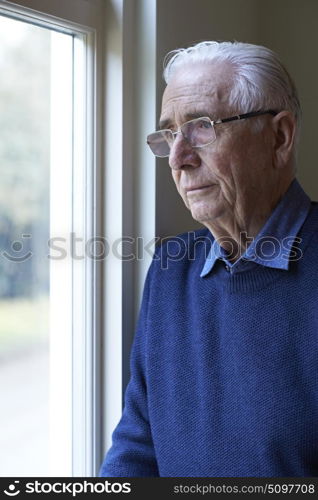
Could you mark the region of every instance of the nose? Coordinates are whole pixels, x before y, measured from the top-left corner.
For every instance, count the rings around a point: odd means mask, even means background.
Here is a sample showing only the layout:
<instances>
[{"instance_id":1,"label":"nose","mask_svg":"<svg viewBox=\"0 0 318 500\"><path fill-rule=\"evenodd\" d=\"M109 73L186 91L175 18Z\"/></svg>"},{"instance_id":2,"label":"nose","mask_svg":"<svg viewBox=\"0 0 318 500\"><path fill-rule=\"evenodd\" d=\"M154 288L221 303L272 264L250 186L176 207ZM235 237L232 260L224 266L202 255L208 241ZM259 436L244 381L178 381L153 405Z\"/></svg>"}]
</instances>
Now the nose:
<instances>
[{"instance_id":1,"label":"nose","mask_svg":"<svg viewBox=\"0 0 318 500\"><path fill-rule=\"evenodd\" d=\"M177 170L183 168L187 166L198 167L201 162L200 158L195 150L183 136L179 132L175 137L175 139L170 150L169 160L169 164L172 169Z\"/></svg>"}]
</instances>

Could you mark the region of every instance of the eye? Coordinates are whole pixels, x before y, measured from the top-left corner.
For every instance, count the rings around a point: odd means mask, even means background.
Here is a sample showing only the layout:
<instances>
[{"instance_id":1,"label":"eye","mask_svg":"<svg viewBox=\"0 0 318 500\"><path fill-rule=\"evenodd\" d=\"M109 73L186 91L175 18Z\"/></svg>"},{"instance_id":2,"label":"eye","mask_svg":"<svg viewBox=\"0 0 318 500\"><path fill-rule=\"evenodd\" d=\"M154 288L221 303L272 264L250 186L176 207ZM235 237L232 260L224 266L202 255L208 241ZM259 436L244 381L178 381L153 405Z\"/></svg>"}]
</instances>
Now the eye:
<instances>
[{"instance_id":1,"label":"eye","mask_svg":"<svg viewBox=\"0 0 318 500\"><path fill-rule=\"evenodd\" d=\"M161 132L161 136L170 146L174 141L174 136L171 130L164 130Z\"/></svg>"},{"instance_id":2,"label":"eye","mask_svg":"<svg viewBox=\"0 0 318 500\"><path fill-rule=\"evenodd\" d=\"M198 125L200 128L209 129L211 128L211 122L207 120L200 120L198 124Z\"/></svg>"}]
</instances>

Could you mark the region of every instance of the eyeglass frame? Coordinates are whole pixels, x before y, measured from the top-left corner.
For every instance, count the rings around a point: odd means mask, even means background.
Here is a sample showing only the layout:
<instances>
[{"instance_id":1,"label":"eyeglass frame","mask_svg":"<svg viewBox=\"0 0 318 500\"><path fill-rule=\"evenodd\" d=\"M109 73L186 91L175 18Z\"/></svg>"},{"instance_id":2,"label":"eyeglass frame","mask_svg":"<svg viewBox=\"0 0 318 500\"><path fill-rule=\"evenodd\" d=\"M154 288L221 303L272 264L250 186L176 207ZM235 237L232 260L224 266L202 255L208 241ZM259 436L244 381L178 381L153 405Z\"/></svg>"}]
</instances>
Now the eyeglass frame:
<instances>
[{"instance_id":1,"label":"eyeglass frame","mask_svg":"<svg viewBox=\"0 0 318 500\"><path fill-rule=\"evenodd\" d=\"M197 120L203 119L207 119L210 121L212 128L217 124L226 123L233 121L250 118L252 117L259 116L266 114L270 114L275 117L279 112L271 109L267 110L261 111L254 111L242 114L239 114L231 117L214 120L212 120L208 117L204 116L192 119L185 122L179 127L177 131L174 132L170 129L163 129L157 130L146 137L155 133L167 132L171 132L172 136L176 136L179 132L182 134L185 140L188 140L182 133L181 128L188 123ZM211 141L203 145L197 146L191 146L194 148L201 148L207 146L216 140L214 137ZM147 140L147 143L154 156L161 158L169 157L170 155L171 147L169 153L169 154L163 156L154 154Z\"/></svg>"}]
</instances>

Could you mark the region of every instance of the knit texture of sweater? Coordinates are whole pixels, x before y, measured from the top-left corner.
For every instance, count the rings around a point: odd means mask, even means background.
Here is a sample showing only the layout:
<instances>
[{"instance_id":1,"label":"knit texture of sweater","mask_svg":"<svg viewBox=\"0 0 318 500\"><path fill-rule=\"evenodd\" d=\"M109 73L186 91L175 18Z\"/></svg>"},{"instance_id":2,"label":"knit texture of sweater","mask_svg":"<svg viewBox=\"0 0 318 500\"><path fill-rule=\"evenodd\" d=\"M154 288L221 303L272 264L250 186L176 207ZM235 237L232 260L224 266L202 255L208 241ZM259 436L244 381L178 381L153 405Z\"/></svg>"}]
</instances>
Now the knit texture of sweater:
<instances>
[{"instance_id":1,"label":"knit texture of sweater","mask_svg":"<svg viewBox=\"0 0 318 500\"><path fill-rule=\"evenodd\" d=\"M288 270L274 269L257 265L251 270L234 274L227 272L222 261L217 261L211 273L204 277L200 276L212 238L206 230L180 236L157 250L147 276L139 320L131 355L131 378L126 391L123 415L113 434L113 441L100 470L100 476L123 477L160 476L167 477L293 477L318 476L318 205L312 202L312 208L298 236L301 240L295 248Z\"/></svg>"}]
</instances>

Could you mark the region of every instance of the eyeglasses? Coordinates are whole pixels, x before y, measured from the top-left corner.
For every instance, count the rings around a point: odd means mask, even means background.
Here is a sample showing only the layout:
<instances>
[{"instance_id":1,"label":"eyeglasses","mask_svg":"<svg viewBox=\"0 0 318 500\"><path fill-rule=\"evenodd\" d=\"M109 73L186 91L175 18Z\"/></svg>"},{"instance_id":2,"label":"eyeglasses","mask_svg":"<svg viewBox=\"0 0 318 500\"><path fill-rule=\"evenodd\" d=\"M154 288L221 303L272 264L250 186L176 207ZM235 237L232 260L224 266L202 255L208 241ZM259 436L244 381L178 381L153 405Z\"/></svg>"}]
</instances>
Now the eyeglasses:
<instances>
[{"instance_id":1,"label":"eyeglasses","mask_svg":"<svg viewBox=\"0 0 318 500\"><path fill-rule=\"evenodd\" d=\"M268 110L264 111L256 111L238 115L228 118L218 119L213 121L208 117L201 117L188 121L181 125L177 131L175 132L169 129L165 129L159 130L147 136L147 143L155 156L160 157L168 157L172 146L175 140L177 134L181 133L185 140L194 148L199 148L207 146L216 140L216 136L214 126L222 123L249 118L261 115L268 114L275 116L279 112L272 110Z\"/></svg>"}]
</instances>

